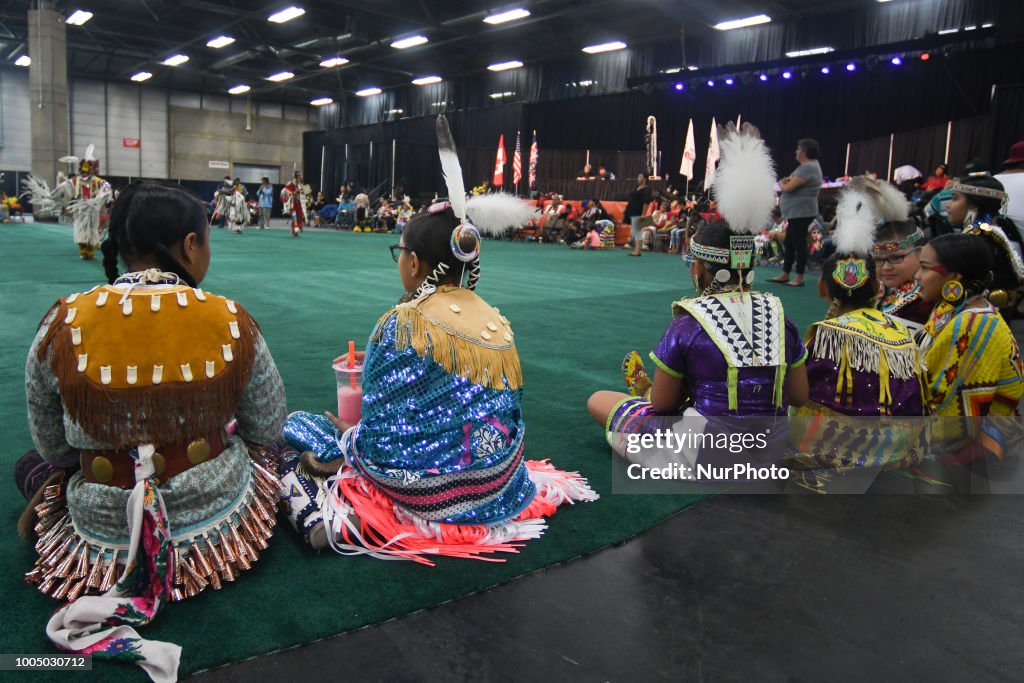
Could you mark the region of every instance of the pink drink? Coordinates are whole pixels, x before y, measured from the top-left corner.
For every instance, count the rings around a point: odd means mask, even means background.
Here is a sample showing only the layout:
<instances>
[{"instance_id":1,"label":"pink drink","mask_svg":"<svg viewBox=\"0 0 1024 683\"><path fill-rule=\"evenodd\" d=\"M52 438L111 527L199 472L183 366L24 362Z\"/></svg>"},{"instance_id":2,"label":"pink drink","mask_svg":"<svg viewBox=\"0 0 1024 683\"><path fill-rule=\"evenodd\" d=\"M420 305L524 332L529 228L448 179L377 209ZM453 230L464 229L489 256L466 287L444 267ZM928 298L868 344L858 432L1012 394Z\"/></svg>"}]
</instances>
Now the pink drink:
<instances>
[{"instance_id":1,"label":"pink drink","mask_svg":"<svg viewBox=\"0 0 1024 683\"><path fill-rule=\"evenodd\" d=\"M346 363L342 362L332 366L335 371L337 384L338 416L341 420L353 426L361 420L362 386L362 364L356 364L351 368L347 367Z\"/></svg>"}]
</instances>

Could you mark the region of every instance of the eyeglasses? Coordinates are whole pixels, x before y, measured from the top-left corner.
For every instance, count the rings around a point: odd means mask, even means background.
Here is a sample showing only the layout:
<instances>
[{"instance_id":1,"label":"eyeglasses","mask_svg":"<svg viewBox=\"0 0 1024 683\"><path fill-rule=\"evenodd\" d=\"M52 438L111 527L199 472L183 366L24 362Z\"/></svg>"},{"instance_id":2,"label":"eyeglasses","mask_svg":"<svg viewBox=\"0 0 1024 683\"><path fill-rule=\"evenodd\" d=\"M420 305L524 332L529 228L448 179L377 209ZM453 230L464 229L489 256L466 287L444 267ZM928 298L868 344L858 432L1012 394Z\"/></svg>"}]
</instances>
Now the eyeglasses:
<instances>
[{"instance_id":1,"label":"eyeglasses","mask_svg":"<svg viewBox=\"0 0 1024 683\"><path fill-rule=\"evenodd\" d=\"M880 268L888 264L894 266L902 264L907 256L908 256L919 250L919 248L915 248L905 254L895 255L889 257L879 258L873 258L873 261L876 267Z\"/></svg>"},{"instance_id":2,"label":"eyeglasses","mask_svg":"<svg viewBox=\"0 0 1024 683\"><path fill-rule=\"evenodd\" d=\"M411 249L402 245L398 244L394 244L389 246L389 248L393 261L397 263L400 255L402 251L412 251Z\"/></svg>"}]
</instances>

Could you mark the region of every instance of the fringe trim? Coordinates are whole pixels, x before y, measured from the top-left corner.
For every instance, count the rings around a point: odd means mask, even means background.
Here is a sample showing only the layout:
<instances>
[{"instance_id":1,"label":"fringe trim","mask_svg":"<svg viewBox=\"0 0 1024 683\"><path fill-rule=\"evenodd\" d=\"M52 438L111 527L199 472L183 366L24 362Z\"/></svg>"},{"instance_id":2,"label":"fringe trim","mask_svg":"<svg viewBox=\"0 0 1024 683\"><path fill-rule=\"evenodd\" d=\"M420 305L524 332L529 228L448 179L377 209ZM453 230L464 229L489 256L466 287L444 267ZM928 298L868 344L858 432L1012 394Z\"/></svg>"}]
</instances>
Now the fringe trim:
<instances>
[{"instance_id":1,"label":"fringe trim","mask_svg":"<svg viewBox=\"0 0 1024 683\"><path fill-rule=\"evenodd\" d=\"M396 321L395 340L396 348L400 351L412 346L421 358L430 358L443 367L448 373L460 376L475 384L482 385L497 390L515 390L522 387L522 371L517 351L513 343L503 346L491 345L465 337L455 330L429 318L417 306L403 305L390 311L380 318L375 328L372 340L379 343L383 337L388 321L393 317Z\"/></svg>"},{"instance_id":2,"label":"fringe trim","mask_svg":"<svg viewBox=\"0 0 1024 683\"><path fill-rule=\"evenodd\" d=\"M814 354L816 358L825 359L841 365L845 359L851 369L871 373L880 373L887 365L890 376L905 380L914 377L918 370L918 352L916 347L909 342L897 348L883 347L878 343L859 335L834 329L828 326L818 325L815 330L815 341Z\"/></svg>"},{"instance_id":3,"label":"fringe trim","mask_svg":"<svg viewBox=\"0 0 1024 683\"><path fill-rule=\"evenodd\" d=\"M489 556L499 552L516 553L524 541L540 538L546 529L543 517L552 515L561 504L596 500L600 497L578 473L557 470L547 460L526 462L530 477L537 487L535 498L515 519L493 525L454 525L425 520L405 510L363 479L354 468L347 468L327 481L327 503L323 510L331 547L341 555L366 555L383 560L408 560L431 566L435 565L430 556L449 556L495 562L506 560Z\"/></svg>"},{"instance_id":4,"label":"fringe trim","mask_svg":"<svg viewBox=\"0 0 1024 683\"><path fill-rule=\"evenodd\" d=\"M249 491L245 500L217 526L176 542L171 552L173 579L170 599L175 602L193 597L209 587L219 591L224 582L233 582L240 572L248 570L259 558L259 552L267 548L275 523L274 509L280 496L280 485L268 452L262 449L254 457ZM102 595L115 585L128 559L128 547L92 545L77 532L67 509L63 483L46 487L43 502L36 509L40 520L35 529L39 537L35 547L39 555L34 568L23 577L43 594L59 600L74 600L83 595Z\"/></svg>"},{"instance_id":5,"label":"fringe trim","mask_svg":"<svg viewBox=\"0 0 1024 683\"><path fill-rule=\"evenodd\" d=\"M129 443L179 443L183 434L204 434L216 430L230 421L248 383L254 362L259 325L239 304L236 316L241 336L235 342L234 359L217 377L180 384L167 383L151 387L112 390L96 384L77 370L77 357L68 325L63 322L67 311L66 300L60 299L47 315L57 311L38 347L39 361L49 358L51 367L58 380L62 402L70 417L96 440L113 445Z\"/></svg>"}]
</instances>

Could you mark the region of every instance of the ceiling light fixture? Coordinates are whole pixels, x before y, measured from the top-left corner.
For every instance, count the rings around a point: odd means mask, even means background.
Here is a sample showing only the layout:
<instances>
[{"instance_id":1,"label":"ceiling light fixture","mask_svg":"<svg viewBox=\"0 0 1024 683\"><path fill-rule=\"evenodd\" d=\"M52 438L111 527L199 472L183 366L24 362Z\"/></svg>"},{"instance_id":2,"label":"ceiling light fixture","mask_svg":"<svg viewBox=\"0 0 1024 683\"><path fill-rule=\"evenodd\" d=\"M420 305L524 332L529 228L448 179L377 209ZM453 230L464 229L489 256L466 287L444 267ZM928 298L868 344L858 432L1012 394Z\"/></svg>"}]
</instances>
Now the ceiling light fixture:
<instances>
[{"instance_id":1,"label":"ceiling light fixture","mask_svg":"<svg viewBox=\"0 0 1024 683\"><path fill-rule=\"evenodd\" d=\"M309 104L313 106L322 106L334 103L333 102L333 99L329 97L316 98L318 99L311 100Z\"/></svg>"},{"instance_id":2,"label":"ceiling light fixture","mask_svg":"<svg viewBox=\"0 0 1024 683\"><path fill-rule=\"evenodd\" d=\"M721 22L713 26L713 28L723 31L763 24L771 22L771 17L761 14L745 18Z\"/></svg>"},{"instance_id":3,"label":"ceiling light fixture","mask_svg":"<svg viewBox=\"0 0 1024 683\"><path fill-rule=\"evenodd\" d=\"M443 80L440 76L433 75L416 78L412 80L412 84L419 86L421 86L438 83Z\"/></svg>"},{"instance_id":4,"label":"ceiling light fixture","mask_svg":"<svg viewBox=\"0 0 1024 683\"><path fill-rule=\"evenodd\" d=\"M390 45L391 47L397 49L404 49L424 44L428 42L428 40L425 36L418 35L394 41Z\"/></svg>"},{"instance_id":5,"label":"ceiling light fixture","mask_svg":"<svg viewBox=\"0 0 1024 683\"><path fill-rule=\"evenodd\" d=\"M86 23L94 16L92 12L77 10L66 19L66 25L82 26Z\"/></svg>"},{"instance_id":6,"label":"ceiling light fixture","mask_svg":"<svg viewBox=\"0 0 1024 683\"><path fill-rule=\"evenodd\" d=\"M589 54L595 54L619 50L626 48L627 46L624 42L618 41L611 42L584 47L582 51Z\"/></svg>"},{"instance_id":7,"label":"ceiling light fixture","mask_svg":"<svg viewBox=\"0 0 1024 683\"><path fill-rule=\"evenodd\" d=\"M251 87L245 84L239 84L229 89L228 92L233 95L237 95L246 93L250 91Z\"/></svg>"},{"instance_id":8,"label":"ceiling light fixture","mask_svg":"<svg viewBox=\"0 0 1024 683\"><path fill-rule=\"evenodd\" d=\"M208 41L206 45L211 48L217 49L225 47L235 42L235 38L228 36L222 35Z\"/></svg>"},{"instance_id":9,"label":"ceiling light fixture","mask_svg":"<svg viewBox=\"0 0 1024 683\"><path fill-rule=\"evenodd\" d=\"M14 62L17 66L26 67L31 66L31 58L27 55L22 55Z\"/></svg>"},{"instance_id":10,"label":"ceiling light fixture","mask_svg":"<svg viewBox=\"0 0 1024 683\"><path fill-rule=\"evenodd\" d=\"M824 46L826 47L820 47L802 50L792 51L786 53L786 57L792 58L815 55L822 54L826 54L834 51L833 47Z\"/></svg>"},{"instance_id":11,"label":"ceiling light fixture","mask_svg":"<svg viewBox=\"0 0 1024 683\"><path fill-rule=\"evenodd\" d=\"M270 15L268 21L281 24L285 23L305 14L305 10L302 8L292 6Z\"/></svg>"},{"instance_id":12,"label":"ceiling light fixture","mask_svg":"<svg viewBox=\"0 0 1024 683\"><path fill-rule=\"evenodd\" d=\"M265 79L274 82L281 82L290 79L294 77L293 73L288 71L284 71L269 76Z\"/></svg>"},{"instance_id":13,"label":"ceiling light fixture","mask_svg":"<svg viewBox=\"0 0 1024 683\"><path fill-rule=\"evenodd\" d=\"M152 77L152 73L143 71L137 73L130 77L130 80L134 82L142 82L147 80Z\"/></svg>"},{"instance_id":14,"label":"ceiling light fixture","mask_svg":"<svg viewBox=\"0 0 1024 683\"><path fill-rule=\"evenodd\" d=\"M360 90L355 93L357 96L364 97L376 95L381 93L383 91L377 87L369 87Z\"/></svg>"},{"instance_id":15,"label":"ceiling light fixture","mask_svg":"<svg viewBox=\"0 0 1024 683\"><path fill-rule=\"evenodd\" d=\"M340 66L349 63L349 59L339 56L328 58L322 60L318 65L323 68L331 68Z\"/></svg>"},{"instance_id":16,"label":"ceiling light fixture","mask_svg":"<svg viewBox=\"0 0 1024 683\"><path fill-rule=\"evenodd\" d=\"M189 61L189 56L182 54L177 54L167 58L161 62L163 65L175 67L185 63Z\"/></svg>"},{"instance_id":17,"label":"ceiling light fixture","mask_svg":"<svg viewBox=\"0 0 1024 683\"><path fill-rule=\"evenodd\" d=\"M492 64L487 67L489 70L497 72L502 71L519 68L523 67L523 62L516 60Z\"/></svg>"},{"instance_id":18,"label":"ceiling light fixture","mask_svg":"<svg viewBox=\"0 0 1024 683\"><path fill-rule=\"evenodd\" d=\"M527 17L531 14L527 9L517 8L488 16L483 19L484 22L490 24L495 25Z\"/></svg>"},{"instance_id":19,"label":"ceiling light fixture","mask_svg":"<svg viewBox=\"0 0 1024 683\"><path fill-rule=\"evenodd\" d=\"M493 93L488 96L492 99L497 99L514 95L516 93L513 91L507 91L505 92Z\"/></svg>"}]
</instances>

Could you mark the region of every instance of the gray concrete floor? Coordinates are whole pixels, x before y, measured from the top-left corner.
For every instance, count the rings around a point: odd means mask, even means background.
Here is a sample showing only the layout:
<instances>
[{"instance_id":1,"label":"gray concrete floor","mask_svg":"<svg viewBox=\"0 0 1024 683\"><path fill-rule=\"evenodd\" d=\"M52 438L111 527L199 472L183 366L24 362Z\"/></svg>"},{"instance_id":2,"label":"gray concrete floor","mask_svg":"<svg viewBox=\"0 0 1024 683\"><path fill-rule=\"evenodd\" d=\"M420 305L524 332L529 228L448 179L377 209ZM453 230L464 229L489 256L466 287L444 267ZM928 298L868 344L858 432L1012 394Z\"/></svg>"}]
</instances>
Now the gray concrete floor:
<instances>
[{"instance_id":1,"label":"gray concrete floor","mask_svg":"<svg viewBox=\"0 0 1024 683\"><path fill-rule=\"evenodd\" d=\"M1024 559L1024 527L1019 496L758 496L722 495L703 502L622 545L523 578L493 590L371 628L197 675L200 682L253 680L468 681L557 680L580 681L822 681L903 680L958 681L1019 680L1024 663L1024 585L1018 578Z\"/></svg>"}]
</instances>

